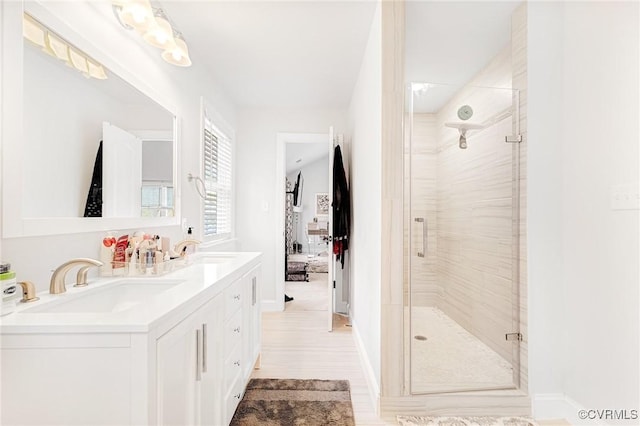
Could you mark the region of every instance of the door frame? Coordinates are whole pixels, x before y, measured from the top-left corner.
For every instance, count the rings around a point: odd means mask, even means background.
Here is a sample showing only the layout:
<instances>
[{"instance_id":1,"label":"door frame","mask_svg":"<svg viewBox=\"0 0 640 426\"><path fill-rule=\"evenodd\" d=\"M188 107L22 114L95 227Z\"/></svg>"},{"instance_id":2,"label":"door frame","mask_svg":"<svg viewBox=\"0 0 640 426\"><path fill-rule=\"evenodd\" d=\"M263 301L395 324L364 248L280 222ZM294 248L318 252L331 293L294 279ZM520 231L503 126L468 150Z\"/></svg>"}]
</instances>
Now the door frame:
<instances>
[{"instance_id":1,"label":"door frame","mask_svg":"<svg viewBox=\"0 0 640 426\"><path fill-rule=\"evenodd\" d=\"M275 210L275 290L275 305L277 311L284 311L285 307L284 297L285 291L285 276L283 267L285 259L285 254L283 250L285 243L285 210L286 194L284 190L286 186L286 143L322 143L326 144L329 138L329 133L277 133L276 158L276 193L274 210ZM332 309L332 301L328 300L328 309Z\"/></svg>"}]
</instances>

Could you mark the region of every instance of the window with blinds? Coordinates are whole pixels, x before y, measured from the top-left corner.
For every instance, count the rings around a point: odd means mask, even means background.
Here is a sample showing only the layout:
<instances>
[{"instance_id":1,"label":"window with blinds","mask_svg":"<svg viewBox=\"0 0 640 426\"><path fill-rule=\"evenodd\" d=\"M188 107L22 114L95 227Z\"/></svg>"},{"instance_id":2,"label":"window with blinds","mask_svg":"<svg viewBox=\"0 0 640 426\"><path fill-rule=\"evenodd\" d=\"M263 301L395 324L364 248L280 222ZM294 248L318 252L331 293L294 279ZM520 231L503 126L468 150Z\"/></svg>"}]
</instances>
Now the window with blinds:
<instances>
[{"instance_id":1,"label":"window with blinds","mask_svg":"<svg viewBox=\"0 0 640 426\"><path fill-rule=\"evenodd\" d=\"M231 140L215 127L208 117L204 117L203 160L205 193L203 219L203 238L208 239L214 239L230 237L232 232L232 151Z\"/></svg>"}]
</instances>

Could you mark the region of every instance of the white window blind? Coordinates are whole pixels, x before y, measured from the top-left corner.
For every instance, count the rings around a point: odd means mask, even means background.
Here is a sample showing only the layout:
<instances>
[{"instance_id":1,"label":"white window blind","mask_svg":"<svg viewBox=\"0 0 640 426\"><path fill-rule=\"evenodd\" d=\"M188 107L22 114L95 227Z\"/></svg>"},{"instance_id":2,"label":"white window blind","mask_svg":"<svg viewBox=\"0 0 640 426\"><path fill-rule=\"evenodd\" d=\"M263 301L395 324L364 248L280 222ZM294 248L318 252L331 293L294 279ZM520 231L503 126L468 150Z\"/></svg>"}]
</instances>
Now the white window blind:
<instances>
[{"instance_id":1,"label":"white window blind","mask_svg":"<svg viewBox=\"0 0 640 426\"><path fill-rule=\"evenodd\" d=\"M232 232L232 151L231 140L216 128L211 120L205 115L204 120L203 150L205 194L203 221L203 235L205 239L216 239L230 237Z\"/></svg>"}]
</instances>

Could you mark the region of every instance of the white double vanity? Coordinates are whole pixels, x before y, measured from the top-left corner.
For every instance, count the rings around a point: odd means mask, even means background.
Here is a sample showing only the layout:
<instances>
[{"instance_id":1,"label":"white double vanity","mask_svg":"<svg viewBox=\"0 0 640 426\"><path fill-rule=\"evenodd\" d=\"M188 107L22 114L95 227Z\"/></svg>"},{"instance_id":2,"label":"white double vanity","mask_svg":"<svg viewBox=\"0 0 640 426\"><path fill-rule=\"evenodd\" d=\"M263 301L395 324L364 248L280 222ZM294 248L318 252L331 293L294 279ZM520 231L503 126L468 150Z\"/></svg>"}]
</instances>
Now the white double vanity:
<instances>
[{"instance_id":1,"label":"white double vanity","mask_svg":"<svg viewBox=\"0 0 640 426\"><path fill-rule=\"evenodd\" d=\"M4 260L10 261L19 280L45 286L52 269L78 255L97 259L104 234L116 230L153 230L176 240L188 222L203 232L193 238L222 237L207 234L199 218L205 206L192 187L181 187L188 173L201 171L200 157L204 96L212 90L162 59L114 20L113 2L57 2L24 0L0 3L0 59L2 167L2 223L0 227ZM1 396L0 425L228 425L260 354L260 254L199 252L188 256L186 265L161 275L157 270L164 257L154 257L152 273L141 277L106 277L89 279L87 288L68 286L60 295L39 291L40 300L20 304L15 311L0 318ZM116 166L109 162L110 133L116 128L138 142L135 155L119 154ZM190 205L190 223L180 210Z\"/></svg>"},{"instance_id":2,"label":"white double vanity","mask_svg":"<svg viewBox=\"0 0 640 426\"><path fill-rule=\"evenodd\" d=\"M1 423L9 425L29 424L52 425L227 425L231 419L254 367L258 366L260 354L260 254L199 252L187 259L188 264L174 272L158 277L95 278L84 288L67 287L67 292L56 295L39 294L41 300L21 304L15 312L0 318L2 389Z\"/></svg>"}]
</instances>

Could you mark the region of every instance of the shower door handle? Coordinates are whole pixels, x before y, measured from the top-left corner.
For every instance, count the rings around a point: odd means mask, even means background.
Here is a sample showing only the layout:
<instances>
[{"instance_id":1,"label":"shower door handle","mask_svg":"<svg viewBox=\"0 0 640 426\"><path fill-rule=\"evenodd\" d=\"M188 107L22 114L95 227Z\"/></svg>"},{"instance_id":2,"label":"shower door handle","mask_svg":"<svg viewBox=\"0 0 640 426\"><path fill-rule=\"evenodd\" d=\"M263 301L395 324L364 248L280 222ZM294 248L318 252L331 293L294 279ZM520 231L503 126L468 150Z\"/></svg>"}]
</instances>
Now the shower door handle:
<instances>
[{"instance_id":1,"label":"shower door handle","mask_svg":"<svg viewBox=\"0 0 640 426\"><path fill-rule=\"evenodd\" d=\"M418 251L417 254L418 257L426 257L427 247L428 229L428 225L426 219L421 217L417 217L413 219L415 222L422 223L423 232L422 233L422 251Z\"/></svg>"}]
</instances>

